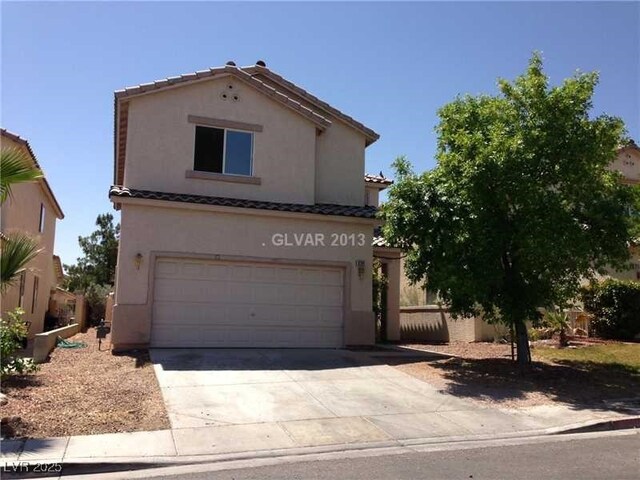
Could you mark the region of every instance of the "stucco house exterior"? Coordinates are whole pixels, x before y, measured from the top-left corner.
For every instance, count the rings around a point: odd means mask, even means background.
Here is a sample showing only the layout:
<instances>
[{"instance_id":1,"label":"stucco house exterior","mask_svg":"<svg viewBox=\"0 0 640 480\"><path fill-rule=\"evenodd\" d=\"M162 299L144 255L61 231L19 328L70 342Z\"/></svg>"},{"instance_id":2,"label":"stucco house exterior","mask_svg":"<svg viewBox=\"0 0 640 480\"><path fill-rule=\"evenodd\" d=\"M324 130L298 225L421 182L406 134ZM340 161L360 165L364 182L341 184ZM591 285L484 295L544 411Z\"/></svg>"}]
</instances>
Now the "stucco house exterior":
<instances>
[{"instance_id":1,"label":"stucco house exterior","mask_svg":"<svg viewBox=\"0 0 640 480\"><path fill-rule=\"evenodd\" d=\"M232 63L115 92L115 154L114 183L109 194L115 208L121 210L121 231L112 322L112 343L115 350L141 346L166 347L334 347L372 344L375 340L371 274L374 247L372 241L379 190L388 184L380 177L364 177L365 149L380 137L374 131L277 74L260 62L245 68Z\"/></svg>"},{"instance_id":2,"label":"stucco house exterior","mask_svg":"<svg viewBox=\"0 0 640 480\"><path fill-rule=\"evenodd\" d=\"M23 319L30 323L29 338L43 331L45 315L49 307L50 295L57 289L57 278L53 255L55 239L56 221L65 217L46 178L43 177L34 182L17 184L12 187L12 196L5 201L1 208L0 229L4 235L16 231L23 231L38 239L41 252L29 263L16 283L10 287L2 296L2 315L20 306L25 312ZM23 150L31 160L36 168L41 168L28 141L4 129L0 129L1 148L15 148Z\"/></svg>"}]
</instances>

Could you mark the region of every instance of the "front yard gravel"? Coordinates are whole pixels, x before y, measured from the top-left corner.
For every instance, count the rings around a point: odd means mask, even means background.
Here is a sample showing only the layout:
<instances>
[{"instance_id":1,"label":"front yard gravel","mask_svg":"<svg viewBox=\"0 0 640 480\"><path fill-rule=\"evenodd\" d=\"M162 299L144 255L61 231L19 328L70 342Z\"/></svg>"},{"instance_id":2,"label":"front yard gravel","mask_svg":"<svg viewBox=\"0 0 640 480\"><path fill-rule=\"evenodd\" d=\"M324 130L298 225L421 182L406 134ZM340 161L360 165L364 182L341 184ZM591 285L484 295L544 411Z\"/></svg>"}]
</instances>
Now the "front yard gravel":
<instances>
[{"instance_id":1,"label":"front yard gravel","mask_svg":"<svg viewBox=\"0 0 640 480\"><path fill-rule=\"evenodd\" d=\"M170 428L160 390L147 351L136 351L115 355L108 350L110 345L108 339L102 343L102 351L98 351L95 329L89 329L87 333L81 333L68 340L85 342L88 348L72 349L57 348L53 351L48 362L40 365L40 370L34 374L13 377L3 380L1 390L8 398L8 403L0 408L0 416L9 418L8 422L2 424L2 436L6 438L15 437L30 437L35 438L166 429Z\"/></svg>"}]
</instances>

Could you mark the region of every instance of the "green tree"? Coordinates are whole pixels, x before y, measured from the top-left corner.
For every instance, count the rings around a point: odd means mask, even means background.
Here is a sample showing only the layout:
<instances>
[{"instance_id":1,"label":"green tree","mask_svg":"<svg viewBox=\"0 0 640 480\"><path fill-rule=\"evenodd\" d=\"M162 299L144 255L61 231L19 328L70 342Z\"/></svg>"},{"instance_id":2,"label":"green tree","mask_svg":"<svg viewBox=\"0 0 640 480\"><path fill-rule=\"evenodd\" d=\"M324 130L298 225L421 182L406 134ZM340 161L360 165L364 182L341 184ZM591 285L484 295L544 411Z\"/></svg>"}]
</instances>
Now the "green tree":
<instances>
[{"instance_id":1,"label":"green tree","mask_svg":"<svg viewBox=\"0 0 640 480\"><path fill-rule=\"evenodd\" d=\"M64 265L66 272L66 288L71 291L85 290L91 285L113 285L115 274L120 228L119 224L114 225L112 213L98 215L95 225L99 228L90 235L85 237L80 236L78 240L84 256L78 260L76 265Z\"/></svg>"},{"instance_id":2,"label":"green tree","mask_svg":"<svg viewBox=\"0 0 640 480\"><path fill-rule=\"evenodd\" d=\"M1 256L0 261L0 292L4 292L9 286L13 284L19 275L30 261L37 256L40 251L38 247L38 240L22 232L12 232L5 235L0 233ZM15 148L2 148L0 155L0 204L4 203L6 199L11 197L13 186L20 183L32 182L42 177L42 173L40 169L33 165L31 158L22 150Z\"/></svg>"},{"instance_id":3,"label":"green tree","mask_svg":"<svg viewBox=\"0 0 640 480\"><path fill-rule=\"evenodd\" d=\"M396 182L389 190L389 200L382 209L385 237L406 251L406 271L411 281L424 282L427 277L431 288L436 290L455 316L483 315L489 322L502 322L516 329L518 363L525 366L531 360L525 321L539 319L541 307L552 309L566 306L577 294L581 279L591 277L607 265L622 269L627 264L635 219L629 213L634 203L634 191L619 182L619 174L607 170L623 140L624 126L620 119L604 115L590 119L591 99L599 78L596 73L577 74L555 87L549 86L540 55L534 54L525 73L512 82L499 81L500 94L459 97L439 110L437 167L418 176L403 157L395 160Z\"/></svg>"}]
</instances>

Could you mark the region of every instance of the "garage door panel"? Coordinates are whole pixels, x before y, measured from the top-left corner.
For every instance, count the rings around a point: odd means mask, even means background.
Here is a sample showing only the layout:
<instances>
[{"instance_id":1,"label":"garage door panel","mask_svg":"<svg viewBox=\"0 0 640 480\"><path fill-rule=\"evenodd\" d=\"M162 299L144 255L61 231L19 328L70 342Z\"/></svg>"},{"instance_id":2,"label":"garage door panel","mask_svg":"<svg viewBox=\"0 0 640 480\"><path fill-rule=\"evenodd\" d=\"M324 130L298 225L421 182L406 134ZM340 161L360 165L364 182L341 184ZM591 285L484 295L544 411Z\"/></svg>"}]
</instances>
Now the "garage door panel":
<instances>
[{"instance_id":1,"label":"garage door panel","mask_svg":"<svg viewBox=\"0 0 640 480\"><path fill-rule=\"evenodd\" d=\"M343 270L337 269L207 261L195 260L159 259L156 265L152 330L152 345L158 347L342 347L343 315Z\"/></svg>"},{"instance_id":2,"label":"garage door panel","mask_svg":"<svg viewBox=\"0 0 640 480\"><path fill-rule=\"evenodd\" d=\"M188 280L178 279L174 280L168 279L157 279L154 293L156 300L164 301L187 302L206 302L211 303L224 302L228 297L228 284L222 281Z\"/></svg>"}]
</instances>

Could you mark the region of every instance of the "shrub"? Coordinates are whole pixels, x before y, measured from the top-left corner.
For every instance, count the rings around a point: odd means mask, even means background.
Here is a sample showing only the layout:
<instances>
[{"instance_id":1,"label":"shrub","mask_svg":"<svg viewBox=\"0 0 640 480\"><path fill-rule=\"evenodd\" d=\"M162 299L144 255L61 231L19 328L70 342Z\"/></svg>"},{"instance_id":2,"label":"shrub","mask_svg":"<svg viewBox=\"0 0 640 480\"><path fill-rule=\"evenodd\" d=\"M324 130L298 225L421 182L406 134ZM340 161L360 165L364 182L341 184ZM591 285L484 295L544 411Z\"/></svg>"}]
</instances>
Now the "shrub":
<instances>
[{"instance_id":1,"label":"shrub","mask_svg":"<svg viewBox=\"0 0 640 480\"><path fill-rule=\"evenodd\" d=\"M105 312L107 296L111 291L113 287L106 285L91 284L84 290L85 298L87 302L88 311L87 312L88 318L90 325L94 326L98 325L105 316Z\"/></svg>"},{"instance_id":2,"label":"shrub","mask_svg":"<svg viewBox=\"0 0 640 480\"><path fill-rule=\"evenodd\" d=\"M37 367L30 359L26 359L16 356L16 352L22 348L22 340L28 336L28 328L22 317L24 313L23 309L18 308L13 311L5 313L9 319L0 319L0 375L18 374L29 373L36 371Z\"/></svg>"},{"instance_id":3,"label":"shrub","mask_svg":"<svg viewBox=\"0 0 640 480\"><path fill-rule=\"evenodd\" d=\"M608 279L599 283L593 283L582 291L582 299L586 311L593 315L592 328L596 335L608 339L630 340L635 338L640 332L640 282Z\"/></svg>"}]
</instances>

